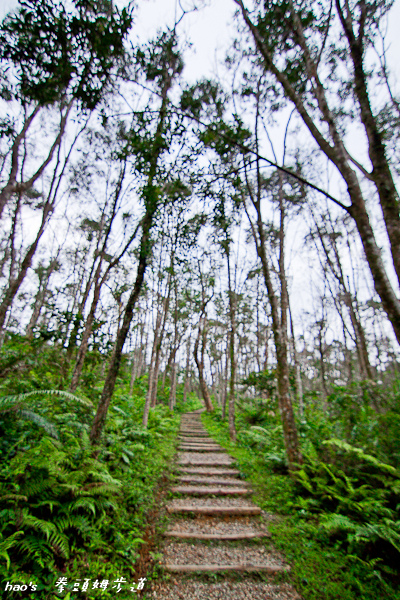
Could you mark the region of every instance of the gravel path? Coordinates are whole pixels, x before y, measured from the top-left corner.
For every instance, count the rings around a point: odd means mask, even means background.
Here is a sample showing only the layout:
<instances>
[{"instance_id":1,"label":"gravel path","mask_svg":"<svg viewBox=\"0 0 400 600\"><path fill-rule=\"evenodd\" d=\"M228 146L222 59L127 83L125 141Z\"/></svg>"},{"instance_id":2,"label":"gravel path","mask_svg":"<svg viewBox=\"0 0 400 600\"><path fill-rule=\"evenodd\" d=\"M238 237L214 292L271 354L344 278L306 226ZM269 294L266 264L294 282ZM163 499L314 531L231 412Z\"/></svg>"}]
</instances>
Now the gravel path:
<instances>
[{"instance_id":1,"label":"gravel path","mask_svg":"<svg viewBox=\"0 0 400 600\"><path fill-rule=\"evenodd\" d=\"M229 465L233 462L232 458L227 454L219 452L201 452L201 453L194 451L187 451L183 452L178 452L178 461L187 463L196 462L200 459L205 463L212 463L216 461L225 463Z\"/></svg>"},{"instance_id":2,"label":"gravel path","mask_svg":"<svg viewBox=\"0 0 400 600\"><path fill-rule=\"evenodd\" d=\"M241 564L249 564L279 566L286 566L282 558L275 554L268 552L264 546L240 546L236 547L229 545L205 545L201 543L182 543L172 542L164 547L164 559L166 563L185 564L187 563L199 565L210 564L216 564L220 566L227 565L234 563Z\"/></svg>"},{"instance_id":3,"label":"gravel path","mask_svg":"<svg viewBox=\"0 0 400 600\"><path fill-rule=\"evenodd\" d=\"M253 518L245 517L237 517L229 519L223 519L212 517L200 517L193 519L176 519L174 523L171 527L174 531L191 534L211 534L244 533L250 533L254 534L261 533L265 533L267 530L265 525L259 522L255 522Z\"/></svg>"},{"instance_id":4,"label":"gravel path","mask_svg":"<svg viewBox=\"0 0 400 600\"><path fill-rule=\"evenodd\" d=\"M177 478L179 482L186 484L190 484L195 483L201 485L205 484L212 485L220 484L227 485L231 485L235 487L241 486L244 487L248 487L247 482L236 479L228 476L224 477L210 476L207 477L199 475L193 474L192 476L188 475L182 476Z\"/></svg>"},{"instance_id":5,"label":"gravel path","mask_svg":"<svg viewBox=\"0 0 400 600\"><path fill-rule=\"evenodd\" d=\"M185 442L199 444L199 448L178 452L177 465L181 471L174 488L186 494L178 498L174 498L167 504L167 509L174 517L165 534L167 540L164 545L162 565L172 574L169 579L153 582L145 597L164 600L302 600L291 585L274 584L274 577L279 573L290 570L283 557L263 541L268 535L267 526L259 508L247 498L226 496L230 489L235 488L240 492L246 490L246 483L238 477L240 472L231 466L235 461L223 451L207 452L203 446L216 443L209 437L203 437L200 443L196 437L199 433L208 435L201 425L200 414L196 412L182 416L181 432L186 436ZM199 573L220 573L217 584L200 578ZM260 582L258 572L268 573L270 583ZM194 495L200 486L207 496L199 497ZM221 497L212 496L217 486ZM182 517L182 513L189 510L190 517ZM240 575L242 580L234 579Z\"/></svg>"},{"instance_id":6,"label":"gravel path","mask_svg":"<svg viewBox=\"0 0 400 600\"><path fill-rule=\"evenodd\" d=\"M173 499L170 504L172 507L177 508L181 506L185 506L189 504L192 506L201 507L252 507L255 505L247 499L240 498L222 497L199 498L190 496L186 496L178 499Z\"/></svg>"},{"instance_id":7,"label":"gravel path","mask_svg":"<svg viewBox=\"0 0 400 600\"><path fill-rule=\"evenodd\" d=\"M211 584L198 581L175 580L170 583L160 582L155 584L152 591L152 597L156 600L269 600L301 600L300 597L290 585L274 585L253 581L239 582L239 583L226 580L222 582Z\"/></svg>"},{"instance_id":8,"label":"gravel path","mask_svg":"<svg viewBox=\"0 0 400 600\"><path fill-rule=\"evenodd\" d=\"M240 474L236 469L231 469L228 467L209 467L205 466L187 467L180 466L180 471L185 474L192 474L207 475L212 476L210 475L227 476L232 476Z\"/></svg>"}]
</instances>

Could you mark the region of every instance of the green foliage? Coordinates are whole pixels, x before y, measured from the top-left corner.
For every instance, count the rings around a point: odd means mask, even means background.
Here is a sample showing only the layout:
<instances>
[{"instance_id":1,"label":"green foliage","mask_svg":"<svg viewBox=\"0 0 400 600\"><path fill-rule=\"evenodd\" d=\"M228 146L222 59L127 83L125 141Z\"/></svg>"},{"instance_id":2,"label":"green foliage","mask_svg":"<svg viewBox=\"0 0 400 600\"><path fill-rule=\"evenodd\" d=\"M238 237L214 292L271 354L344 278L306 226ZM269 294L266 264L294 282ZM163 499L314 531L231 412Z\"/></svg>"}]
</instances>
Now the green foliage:
<instances>
[{"instance_id":1,"label":"green foliage","mask_svg":"<svg viewBox=\"0 0 400 600\"><path fill-rule=\"evenodd\" d=\"M301 495L293 505L304 515L321 514L321 528L331 537L362 558L383 558L386 564L390 565L397 560L400 551L399 536L400 479L398 471L393 467L366 453L360 448L354 447L341 440L334 439L325 441L325 445L338 450L339 455L334 456L336 462L327 463L317 459L307 458L303 466L295 475Z\"/></svg>"},{"instance_id":2,"label":"green foliage","mask_svg":"<svg viewBox=\"0 0 400 600\"><path fill-rule=\"evenodd\" d=\"M67 9L65 3L51 0L37 2L30 0L19 0L19 9L4 20L0 32L0 60L11 62L17 70L18 84L17 94L23 102L35 101L44 106L63 99L69 93L86 108L93 109L101 98L113 66L125 53L123 41L132 23L132 18L127 8L119 12L109 1L85 0L74 0Z\"/></svg>"},{"instance_id":3,"label":"green foliage","mask_svg":"<svg viewBox=\"0 0 400 600\"><path fill-rule=\"evenodd\" d=\"M398 467L398 449L391 440L392 427L382 428L381 423L396 423L399 412L399 397L398 382L381 387L371 382L335 388L327 400L328 409L322 405L321 397L312 393L305 397L305 415L298 428L304 459L303 466L291 477L287 474L279 414L271 400L260 398L241 398L236 403L237 445L230 443L227 422L223 421L219 409L212 415L203 415L203 421L210 432L234 456L241 471L251 481L256 493L256 501L263 509L283 515L270 523L274 545L283 551L292 566L292 574L296 588L305 599L338 598L354 599L398 598L398 564L400 556L400 473Z\"/></svg>"},{"instance_id":4,"label":"green foliage","mask_svg":"<svg viewBox=\"0 0 400 600\"><path fill-rule=\"evenodd\" d=\"M276 370L266 370L259 372L253 372L249 374L247 378L243 379L241 382L243 385L255 387L257 390L268 393L270 395L275 394L277 386L276 377Z\"/></svg>"},{"instance_id":5,"label":"green foliage","mask_svg":"<svg viewBox=\"0 0 400 600\"><path fill-rule=\"evenodd\" d=\"M17 583L33 581L39 587L28 598L40 597L46 600L54 598L54 582L61 574L70 580L81 579L83 572L88 578L113 580L124 575L127 581L134 581L134 564L138 557L149 512L152 508L159 480L167 474L179 423L179 417L162 404L151 411L148 430L144 430L141 425L146 387L144 382L136 382L133 396L129 394L129 374L124 372L125 358L110 409L102 443L96 457L89 443L89 433L94 414L94 404L63 391L31 388L57 379L58 364L63 362L63 349L51 347L51 342L40 342L41 352L27 353L30 342L15 337L7 340L4 346L5 361L10 349L20 374L17 382L12 374L3 379L1 388L13 392L0 398L0 569L1 579ZM97 400L102 384L97 372L96 387L88 375L99 363L99 358L87 362L79 394ZM58 353L57 364L50 359ZM29 357L30 371L24 366ZM71 586L65 593L71 595ZM40 344L34 339L31 344ZM188 403L196 404L193 398Z\"/></svg>"}]
</instances>

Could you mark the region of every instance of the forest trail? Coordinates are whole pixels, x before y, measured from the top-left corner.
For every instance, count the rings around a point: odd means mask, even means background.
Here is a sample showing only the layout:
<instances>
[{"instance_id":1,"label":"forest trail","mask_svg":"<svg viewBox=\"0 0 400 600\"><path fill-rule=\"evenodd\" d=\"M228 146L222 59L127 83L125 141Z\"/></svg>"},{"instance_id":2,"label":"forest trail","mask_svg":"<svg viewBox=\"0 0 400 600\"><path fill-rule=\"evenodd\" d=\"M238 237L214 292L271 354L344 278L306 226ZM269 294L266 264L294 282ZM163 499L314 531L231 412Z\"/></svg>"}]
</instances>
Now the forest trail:
<instances>
[{"instance_id":1,"label":"forest trail","mask_svg":"<svg viewBox=\"0 0 400 600\"><path fill-rule=\"evenodd\" d=\"M252 491L248 484L239 477L239 472L234 467L234 461L223 449L210 438L201 423L201 410L182 415L178 460L179 477L172 490L177 496L166 507L175 518L163 535L166 539L163 548L163 567L170 577L153 585L151 596L159 600L301 600L292 585L275 583L276 577L290 569L283 559L268 543L269 534L260 508L253 503L249 497Z\"/></svg>"}]
</instances>

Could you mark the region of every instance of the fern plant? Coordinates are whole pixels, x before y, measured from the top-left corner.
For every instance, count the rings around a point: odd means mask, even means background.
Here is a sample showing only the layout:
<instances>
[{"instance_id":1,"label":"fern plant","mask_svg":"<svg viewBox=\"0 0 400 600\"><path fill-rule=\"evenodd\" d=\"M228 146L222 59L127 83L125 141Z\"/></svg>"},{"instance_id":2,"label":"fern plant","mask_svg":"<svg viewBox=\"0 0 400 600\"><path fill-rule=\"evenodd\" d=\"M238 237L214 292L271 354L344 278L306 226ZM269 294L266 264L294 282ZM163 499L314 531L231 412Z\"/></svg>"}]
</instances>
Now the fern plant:
<instances>
[{"instance_id":1,"label":"fern plant","mask_svg":"<svg viewBox=\"0 0 400 600\"><path fill-rule=\"evenodd\" d=\"M344 540L349 546L350 551L364 551L367 547L371 549L384 542L393 552L400 553L400 522L399 518L400 498L400 480L398 471L392 466L385 463L360 448L338 439L323 441L326 446L337 449L343 454L352 457L351 463L343 459L343 469L333 462L329 464L314 458L308 457L303 466L295 475L298 486L304 491L296 506L305 514L311 512L320 513L321 529L330 536Z\"/></svg>"},{"instance_id":2,"label":"fern plant","mask_svg":"<svg viewBox=\"0 0 400 600\"><path fill-rule=\"evenodd\" d=\"M111 476L106 466L93 457L88 435L84 434L79 438L69 435L67 444L63 444L59 441L47 436L43 437L37 445L26 451L18 453L3 470L0 501L6 508L0 512L0 530L13 541L12 547L19 563L34 562L42 569L54 565L54 560L58 558L67 559L70 554L69 538L72 534L86 540L94 534L99 522L108 513L116 510L116 503L114 499L120 492L121 482ZM10 537L23 530L18 539Z\"/></svg>"},{"instance_id":3,"label":"fern plant","mask_svg":"<svg viewBox=\"0 0 400 600\"><path fill-rule=\"evenodd\" d=\"M47 419L42 415L28 407L31 404L40 397L51 398L57 397L57 399L66 400L80 404L85 407L91 407L92 405L90 401L78 397L68 392L61 390L36 390L34 391L20 394L10 395L0 397L0 413L6 414L11 413L21 419L29 421L34 423L45 430L47 434L57 439L59 436L57 429L53 422Z\"/></svg>"}]
</instances>

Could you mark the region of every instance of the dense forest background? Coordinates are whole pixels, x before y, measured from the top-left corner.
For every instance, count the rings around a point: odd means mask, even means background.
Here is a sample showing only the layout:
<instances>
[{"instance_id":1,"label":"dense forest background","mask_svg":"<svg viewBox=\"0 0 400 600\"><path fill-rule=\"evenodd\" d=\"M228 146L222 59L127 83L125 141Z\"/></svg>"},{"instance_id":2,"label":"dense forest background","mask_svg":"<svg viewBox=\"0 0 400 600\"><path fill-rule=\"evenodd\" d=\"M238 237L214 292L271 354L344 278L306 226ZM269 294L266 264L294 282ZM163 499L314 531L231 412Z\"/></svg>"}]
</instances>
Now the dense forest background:
<instances>
[{"instance_id":1,"label":"dense forest background","mask_svg":"<svg viewBox=\"0 0 400 600\"><path fill-rule=\"evenodd\" d=\"M399 171L400 100L387 65L385 34L392 1L232 1L236 6L237 33L217 78L188 83L183 65L189 48L179 30L192 12L202 10L202 3L177 4L175 24L139 46L135 41L140 22L136 5L105 0L20 0L17 9L5 17L0 29L0 187L0 389L1 472L0 556L4 581L35 583L46 599L54 596L54 580L61 573L111 578L124 573L132 580L147 521L172 455L181 412L205 406L205 424L236 454L244 472L255 478L265 507L286 515L286 529L275 526L284 551L307 556L294 575L304 598L392 598L397 594L400 545L400 387L399 364L400 320L400 224L397 186Z\"/></svg>"}]
</instances>

